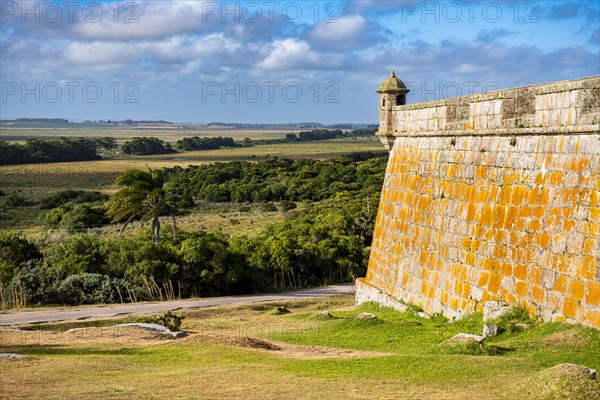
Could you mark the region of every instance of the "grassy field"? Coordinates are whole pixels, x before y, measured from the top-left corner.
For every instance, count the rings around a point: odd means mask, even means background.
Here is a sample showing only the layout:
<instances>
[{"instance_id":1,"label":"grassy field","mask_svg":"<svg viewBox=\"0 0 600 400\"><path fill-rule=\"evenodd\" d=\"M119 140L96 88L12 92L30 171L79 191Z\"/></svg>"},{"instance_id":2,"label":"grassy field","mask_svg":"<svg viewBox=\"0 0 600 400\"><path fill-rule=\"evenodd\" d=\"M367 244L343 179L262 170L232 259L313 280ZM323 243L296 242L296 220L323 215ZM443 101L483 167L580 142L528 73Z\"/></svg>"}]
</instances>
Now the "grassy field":
<instances>
[{"instance_id":1,"label":"grassy field","mask_svg":"<svg viewBox=\"0 0 600 400\"><path fill-rule=\"evenodd\" d=\"M114 157L96 161L0 166L0 183L5 190L18 189L34 191L62 190L77 187L84 189L110 189L116 176L127 169L156 168L179 166L184 167L206 163L223 162L244 160L251 161L268 157L325 159L341 156L349 153L365 151L383 152L381 144L377 139L337 140L326 141L286 143L239 148L225 148L216 150L194 151L173 154L146 156Z\"/></svg>"},{"instance_id":2,"label":"grassy field","mask_svg":"<svg viewBox=\"0 0 600 400\"><path fill-rule=\"evenodd\" d=\"M47 140L55 140L64 137L70 138L83 137L114 137L119 145L134 137L156 137L174 145L177 141L187 137L197 136L202 137L231 137L238 142L247 137L253 140L284 138L286 133L297 133L301 130L271 129L217 129L213 127L209 128L179 129L175 127L171 129L163 127L137 127L133 128L123 127L116 128L108 127L100 127L96 128L84 127L80 128L66 127L54 128L50 126L39 128L13 128L5 125L0 127L0 139L12 143L22 143L27 139L33 138Z\"/></svg>"},{"instance_id":3,"label":"grassy field","mask_svg":"<svg viewBox=\"0 0 600 400\"><path fill-rule=\"evenodd\" d=\"M111 399L472 399L534 399L551 385L542 381L549 368L559 363L576 363L600 369L600 332L582 327L559 324L539 324L521 333L503 334L486 342L483 351L445 346L442 342L458 332L476 332L481 330L481 315L475 315L451 325L440 318L422 319L409 312L402 313L372 305L354 306L353 296L333 298L215 308L187 312L182 328L190 334L187 338L175 340L161 339L143 332L103 327L106 323L95 323L96 328L62 333L68 328L91 325L83 322L37 327L51 332L18 332L0 331L0 352L13 352L29 355L27 359L0 359L0 397L14 399L106 398ZM594 400L600 397L600 386L597 380L571 381L571 387L563 390L561 398ZM377 319L357 320L353 316L365 311L377 314ZM270 312L278 305L285 305L292 313L280 315ZM331 317L319 316L323 310L330 310Z\"/></svg>"},{"instance_id":4,"label":"grassy field","mask_svg":"<svg viewBox=\"0 0 600 400\"><path fill-rule=\"evenodd\" d=\"M0 166L0 186L6 195L16 191L22 197L34 203L49 195L65 189L82 190L95 190L110 194L118 190L113 181L119 174L128 169L160 168L178 166L184 167L206 163L225 162L239 160L254 161L270 157L323 159L337 157L349 153L367 151L384 152L380 142L375 138L351 140L333 140L263 145L241 148L227 148L215 150L186 152L173 154L149 156L116 156L98 161ZM38 235L45 231L38 220L39 209L36 205L17 207L4 207L0 205L0 230L13 230L22 228L28 234ZM221 227L224 223L214 216L213 210L197 209L193 214L184 219L184 226L197 223L207 226L216 221L216 228ZM256 227L262 227L259 216L256 212L252 219L233 214L227 216L237 219L239 223L235 231L257 231ZM241 138L254 134L263 138L284 137L282 132L245 130L233 131L227 130L227 135L234 133ZM76 129L65 130L70 136L79 136ZM209 136L219 135L223 132L210 131L203 133ZM132 137L139 134L138 130L126 132ZM226 224L221 230L226 231L232 225ZM123 130L117 130L113 133L123 135ZM29 129L27 133L42 131ZM155 136L156 131L151 131L148 135ZM113 131L99 130L103 134ZM237 207L231 211L237 213Z\"/></svg>"}]
</instances>

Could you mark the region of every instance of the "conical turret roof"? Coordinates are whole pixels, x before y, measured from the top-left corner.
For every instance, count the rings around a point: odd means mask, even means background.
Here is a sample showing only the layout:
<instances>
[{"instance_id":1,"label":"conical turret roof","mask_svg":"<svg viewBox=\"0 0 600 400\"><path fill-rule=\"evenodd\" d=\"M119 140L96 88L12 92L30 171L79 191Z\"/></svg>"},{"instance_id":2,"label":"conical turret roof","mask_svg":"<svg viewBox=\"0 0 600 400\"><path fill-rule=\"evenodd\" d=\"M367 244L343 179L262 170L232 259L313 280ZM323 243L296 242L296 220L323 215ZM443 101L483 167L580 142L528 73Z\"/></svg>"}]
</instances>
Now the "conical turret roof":
<instances>
[{"instance_id":1,"label":"conical turret roof","mask_svg":"<svg viewBox=\"0 0 600 400\"><path fill-rule=\"evenodd\" d=\"M389 78L384 80L377 91L378 93L387 92L399 92L397 93L405 92L405 93L409 91L401 80L397 78L393 70L392 70Z\"/></svg>"}]
</instances>

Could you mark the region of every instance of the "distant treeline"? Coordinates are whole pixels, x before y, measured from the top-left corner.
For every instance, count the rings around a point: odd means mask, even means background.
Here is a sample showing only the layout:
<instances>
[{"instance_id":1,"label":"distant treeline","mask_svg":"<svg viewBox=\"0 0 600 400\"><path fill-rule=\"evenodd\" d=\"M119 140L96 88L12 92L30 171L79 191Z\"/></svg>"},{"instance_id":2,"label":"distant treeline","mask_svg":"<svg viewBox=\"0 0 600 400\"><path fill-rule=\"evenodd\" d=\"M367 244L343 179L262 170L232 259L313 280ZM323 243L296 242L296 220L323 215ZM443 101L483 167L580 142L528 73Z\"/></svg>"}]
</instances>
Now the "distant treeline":
<instances>
[{"instance_id":1,"label":"distant treeline","mask_svg":"<svg viewBox=\"0 0 600 400\"><path fill-rule=\"evenodd\" d=\"M70 124L69 120L65 119L57 118L18 118L13 121L17 122L38 123L46 123L65 124Z\"/></svg>"},{"instance_id":2,"label":"distant treeline","mask_svg":"<svg viewBox=\"0 0 600 400\"><path fill-rule=\"evenodd\" d=\"M245 138L243 142L237 143L230 137L187 137L181 140L177 141L176 148L184 151L207 150L212 150L224 147L232 147L276 144L303 141L311 141L326 140L340 138L349 138L371 136L375 135L376 129L358 129L351 131L319 129L318 130L302 131L297 134L293 133L287 133L284 138L253 140L249 138Z\"/></svg>"},{"instance_id":3,"label":"distant treeline","mask_svg":"<svg viewBox=\"0 0 600 400\"><path fill-rule=\"evenodd\" d=\"M376 126L375 128L371 128L355 129L349 132L345 132L345 136L348 137L367 137L374 136L378 129Z\"/></svg>"},{"instance_id":4,"label":"distant treeline","mask_svg":"<svg viewBox=\"0 0 600 400\"><path fill-rule=\"evenodd\" d=\"M64 162L96 160L101 158L97 153L98 144L94 140L81 138L75 139L68 139L62 138L59 140L44 140L28 139L24 145L18 144L9 144L0 140L0 165L35 163Z\"/></svg>"},{"instance_id":5,"label":"distant treeline","mask_svg":"<svg viewBox=\"0 0 600 400\"><path fill-rule=\"evenodd\" d=\"M143 155L163 154L167 154L175 152L169 143L154 137L135 137L130 141L126 141L121 148L122 153L126 154Z\"/></svg>"},{"instance_id":6,"label":"distant treeline","mask_svg":"<svg viewBox=\"0 0 600 400\"><path fill-rule=\"evenodd\" d=\"M290 142L327 140L339 138L345 138L368 137L375 135L376 129L368 129L356 129L351 131L333 130L322 129L307 131L302 131L297 134L293 133L287 133L284 138L278 139L273 139L253 140L246 138L242 144L243 146L260 145L274 144Z\"/></svg>"},{"instance_id":7,"label":"distant treeline","mask_svg":"<svg viewBox=\"0 0 600 400\"><path fill-rule=\"evenodd\" d=\"M29 139L24 145L16 144L10 144L0 141L0 165L97 160L101 158L97 153L101 148L111 152L117 147L115 138L105 137L103 138L86 138L51 140ZM210 150L226 147L242 147L309 141L326 140L340 138L351 138L371 136L375 134L376 129L357 129L350 131L319 129L320 130L302 131L297 134L293 133L287 133L284 138L273 139L253 140L246 138L241 142L236 142L230 137L187 137L177 141L176 148L183 151ZM125 142L121 148L122 154L141 155L149 155L168 154L176 152L169 143L155 137L135 137L131 140Z\"/></svg>"},{"instance_id":8,"label":"distant treeline","mask_svg":"<svg viewBox=\"0 0 600 400\"><path fill-rule=\"evenodd\" d=\"M375 135L376 129L358 129L350 131L320 129L318 130L302 131L297 134L291 133L286 134L286 140L291 141L297 140L302 141L307 141L326 140L338 138L347 138L371 136Z\"/></svg>"},{"instance_id":9,"label":"distant treeline","mask_svg":"<svg viewBox=\"0 0 600 400\"><path fill-rule=\"evenodd\" d=\"M217 149L221 147L236 147L238 146L231 137L202 137L204 138L197 137L193 137L187 138L188 137L178 140L176 144L176 148L185 151L204 150L208 150Z\"/></svg>"},{"instance_id":10,"label":"distant treeline","mask_svg":"<svg viewBox=\"0 0 600 400\"><path fill-rule=\"evenodd\" d=\"M210 126L225 127L232 127L238 129L264 129L275 128L279 129L284 128L299 128L320 127L324 126L320 123L311 122L299 123L289 123L271 124L249 123L240 123L218 122L210 122L205 126L212 127Z\"/></svg>"},{"instance_id":11,"label":"distant treeline","mask_svg":"<svg viewBox=\"0 0 600 400\"><path fill-rule=\"evenodd\" d=\"M369 129L377 129L378 125L376 124L360 124L342 123L326 125L316 122L285 123L275 124L263 124L241 123L217 122L210 122L205 126L230 127L238 129L271 129L292 128L305 129L314 128L341 129L354 129L355 126L358 126Z\"/></svg>"},{"instance_id":12,"label":"distant treeline","mask_svg":"<svg viewBox=\"0 0 600 400\"><path fill-rule=\"evenodd\" d=\"M136 120L126 119L122 121L117 121L115 122L127 124L127 125L152 124L164 124L171 125L174 123L169 121L163 120Z\"/></svg>"}]
</instances>

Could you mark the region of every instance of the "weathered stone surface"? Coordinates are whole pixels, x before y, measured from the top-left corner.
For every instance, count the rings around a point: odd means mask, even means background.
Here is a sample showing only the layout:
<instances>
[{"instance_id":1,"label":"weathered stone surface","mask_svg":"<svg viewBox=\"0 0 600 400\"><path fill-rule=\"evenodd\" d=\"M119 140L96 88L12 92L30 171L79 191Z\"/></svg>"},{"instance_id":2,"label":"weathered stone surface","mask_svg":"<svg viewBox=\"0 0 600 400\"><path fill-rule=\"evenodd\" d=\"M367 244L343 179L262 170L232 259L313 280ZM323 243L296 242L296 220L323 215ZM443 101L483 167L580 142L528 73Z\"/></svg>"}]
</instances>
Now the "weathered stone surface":
<instances>
[{"instance_id":1,"label":"weathered stone surface","mask_svg":"<svg viewBox=\"0 0 600 400\"><path fill-rule=\"evenodd\" d=\"M368 319L372 319L376 318L376 315L369 313L366 312L359 314L355 316L355 319L364 320Z\"/></svg>"},{"instance_id":2,"label":"weathered stone surface","mask_svg":"<svg viewBox=\"0 0 600 400\"><path fill-rule=\"evenodd\" d=\"M482 335L485 337L490 337L497 336L499 332L499 328L497 324L492 323L488 322L484 322L483 325L483 330Z\"/></svg>"},{"instance_id":3,"label":"weathered stone surface","mask_svg":"<svg viewBox=\"0 0 600 400\"><path fill-rule=\"evenodd\" d=\"M430 102L379 109L385 129L379 132L392 147L376 221L367 276L357 282L357 302L373 301L400 309L406 304L417 304L427 313L441 313L451 319L476 311L484 312L484 303L494 301L521 304L533 315L545 320L576 322L600 329L600 99L600 76Z\"/></svg>"},{"instance_id":4,"label":"weathered stone surface","mask_svg":"<svg viewBox=\"0 0 600 400\"><path fill-rule=\"evenodd\" d=\"M530 329L530 325L526 323L520 322L516 322L514 326L522 330L526 330Z\"/></svg>"},{"instance_id":5,"label":"weathered stone surface","mask_svg":"<svg viewBox=\"0 0 600 400\"><path fill-rule=\"evenodd\" d=\"M446 340L446 344L466 343L470 343L475 342L479 344L483 343L483 342L486 338L485 336L463 333L459 333Z\"/></svg>"},{"instance_id":6,"label":"weathered stone surface","mask_svg":"<svg viewBox=\"0 0 600 400\"><path fill-rule=\"evenodd\" d=\"M494 301L489 301L485 303L484 307L483 320L484 322L496 320L496 319L500 318L508 313L512 310L512 306L504 302Z\"/></svg>"},{"instance_id":7,"label":"weathered stone surface","mask_svg":"<svg viewBox=\"0 0 600 400\"><path fill-rule=\"evenodd\" d=\"M498 333L499 327L494 321L510 312L512 310L512 306L504 302L490 301L485 303L484 307L483 320L483 336L488 337L496 336Z\"/></svg>"},{"instance_id":8,"label":"weathered stone surface","mask_svg":"<svg viewBox=\"0 0 600 400\"><path fill-rule=\"evenodd\" d=\"M403 312L407 310L407 306L385 294L383 291L367 283L362 278L358 278L356 281L357 290L355 295L357 304L361 304L369 302L375 302L387 307Z\"/></svg>"},{"instance_id":9,"label":"weathered stone surface","mask_svg":"<svg viewBox=\"0 0 600 400\"><path fill-rule=\"evenodd\" d=\"M173 332L164 326L159 324L151 323L127 323L125 324L119 324L114 327L137 327L158 333L159 334L176 338L181 338L187 336L187 332ZM86 328L75 328L70 331L82 329L88 329Z\"/></svg>"},{"instance_id":10,"label":"weathered stone surface","mask_svg":"<svg viewBox=\"0 0 600 400\"><path fill-rule=\"evenodd\" d=\"M0 358L17 359L27 358L29 356L20 354L14 353L0 353Z\"/></svg>"}]
</instances>

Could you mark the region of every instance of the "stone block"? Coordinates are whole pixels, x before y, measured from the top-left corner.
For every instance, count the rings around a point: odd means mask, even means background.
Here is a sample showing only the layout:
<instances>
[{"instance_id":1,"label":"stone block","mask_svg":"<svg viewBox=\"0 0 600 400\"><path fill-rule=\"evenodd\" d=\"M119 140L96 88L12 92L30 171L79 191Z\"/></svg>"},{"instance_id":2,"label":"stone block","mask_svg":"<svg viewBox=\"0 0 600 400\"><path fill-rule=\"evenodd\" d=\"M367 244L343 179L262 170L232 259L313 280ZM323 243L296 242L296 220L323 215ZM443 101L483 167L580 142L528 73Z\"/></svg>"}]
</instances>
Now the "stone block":
<instances>
[{"instance_id":1,"label":"stone block","mask_svg":"<svg viewBox=\"0 0 600 400\"><path fill-rule=\"evenodd\" d=\"M375 319L376 317L376 315L369 313L365 312L355 316L355 319L364 320L371 319Z\"/></svg>"},{"instance_id":2,"label":"stone block","mask_svg":"<svg viewBox=\"0 0 600 400\"><path fill-rule=\"evenodd\" d=\"M486 338L486 336L477 335L464 333L458 333L444 342L447 344L456 344L463 343L461 344L475 343L482 344Z\"/></svg>"},{"instance_id":3,"label":"stone block","mask_svg":"<svg viewBox=\"0 0 600 400\"><path fill-rule=\"evenodd\" d=\"M484 320L483 335L485 337L489 337L494 336L498 334L498 325L494 323L494 321L510 312L513 308L508 304L503 302L493 301L489 301L484 304L484 311L483 322Z\"/></svg>"}]
</instances>

